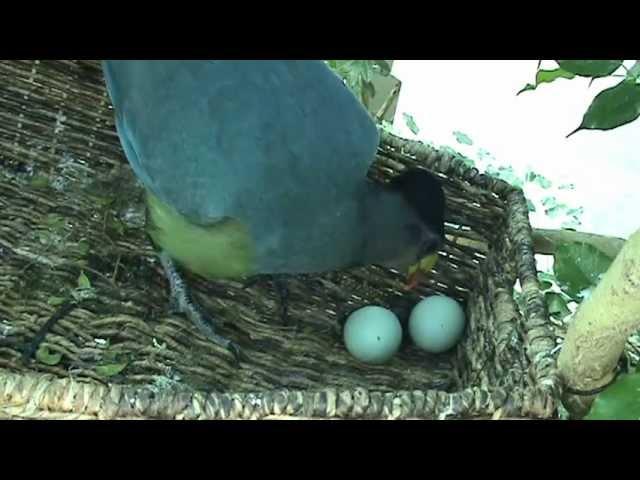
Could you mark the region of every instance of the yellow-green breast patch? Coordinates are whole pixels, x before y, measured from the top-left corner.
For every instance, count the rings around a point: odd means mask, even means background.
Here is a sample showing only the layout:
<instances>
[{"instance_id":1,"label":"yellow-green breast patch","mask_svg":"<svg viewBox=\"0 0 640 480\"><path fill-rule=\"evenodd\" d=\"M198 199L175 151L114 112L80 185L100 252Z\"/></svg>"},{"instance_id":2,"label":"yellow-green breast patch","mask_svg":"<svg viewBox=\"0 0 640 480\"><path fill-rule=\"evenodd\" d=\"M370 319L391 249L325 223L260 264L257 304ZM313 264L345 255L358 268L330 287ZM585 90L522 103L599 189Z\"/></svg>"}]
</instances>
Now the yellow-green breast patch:
<instances>
[{"instance_id":1,"label":"yellow-green breast patch","mask_svg":"<svg viewBox=\"0 0 640 480\"><path fill-rule=\"evenodd\" d=\"M255 271L255 247L247 227L235 219L225 218L214 224L204 226L193 223L174 209L162 202L151 193L147 191L148 221L148 232L155 244L162 249L174 260L186 269L209 279L238 278L253 275Z\"/></svg>"}]
</instances>

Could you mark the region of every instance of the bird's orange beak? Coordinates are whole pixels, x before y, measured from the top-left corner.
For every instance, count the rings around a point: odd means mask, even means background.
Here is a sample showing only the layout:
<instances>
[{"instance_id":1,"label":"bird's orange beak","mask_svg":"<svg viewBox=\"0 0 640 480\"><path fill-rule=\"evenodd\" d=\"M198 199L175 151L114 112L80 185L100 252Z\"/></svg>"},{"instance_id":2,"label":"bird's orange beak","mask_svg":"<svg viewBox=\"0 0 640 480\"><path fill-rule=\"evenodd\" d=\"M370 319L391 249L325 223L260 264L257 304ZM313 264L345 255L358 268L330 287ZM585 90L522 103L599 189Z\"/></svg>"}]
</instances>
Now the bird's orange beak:
<instances>
[{"instance_id":1,"label":"bird's orange beak","mask_svg":"<svg viewBox=\"0 0 640 480\"><path fill-rule=\"evenodd\" d=\"M438 257L436 253L434 253L423 258L417 263L411 266L409 269L405 286L406 290L414 290L419 284L433 268L436 265Z\"/></svg>"}]
</instances>

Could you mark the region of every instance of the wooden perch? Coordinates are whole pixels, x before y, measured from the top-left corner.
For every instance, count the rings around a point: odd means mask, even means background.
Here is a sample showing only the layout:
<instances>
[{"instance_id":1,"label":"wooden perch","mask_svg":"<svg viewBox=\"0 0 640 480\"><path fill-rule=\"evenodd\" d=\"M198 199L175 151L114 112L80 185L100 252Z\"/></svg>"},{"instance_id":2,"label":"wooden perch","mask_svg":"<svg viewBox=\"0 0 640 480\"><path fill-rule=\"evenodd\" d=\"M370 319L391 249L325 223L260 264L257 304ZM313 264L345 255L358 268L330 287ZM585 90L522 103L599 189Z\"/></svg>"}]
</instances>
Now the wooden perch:
<instances>
[{"instance_id":1,"label":"wooden perch","mask_svg":"<svg viewBox=\"0 0 640 480\"><path fill-rule=\"evenodd\" d=\"M581 304L569 326L563 347L558 360L559 372L566 386L579 391L589 391L604 386L613 379L616 366L622 354L628 337L640 328L640 229L628 239L590 297ZM582 417L587 413L595 396L588 396L567 394L563 400L566 407L575 417Z\"/></svg>"}]
</instances>

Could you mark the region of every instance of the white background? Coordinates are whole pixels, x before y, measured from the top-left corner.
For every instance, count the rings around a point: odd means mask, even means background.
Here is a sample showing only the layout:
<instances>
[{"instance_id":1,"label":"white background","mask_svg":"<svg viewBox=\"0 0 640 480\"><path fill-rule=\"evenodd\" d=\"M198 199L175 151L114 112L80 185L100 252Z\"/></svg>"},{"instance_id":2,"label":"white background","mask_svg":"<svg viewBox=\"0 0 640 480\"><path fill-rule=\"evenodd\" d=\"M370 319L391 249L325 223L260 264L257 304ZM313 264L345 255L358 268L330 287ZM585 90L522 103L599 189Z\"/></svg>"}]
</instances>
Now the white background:
<instances>
[{"instance_id":1,"label":"white background","mask_svg":"<svg viewBox=\"0 0 640 480\"><path fill-rule=\"evenodd\" d=\"M515 95L527 83L533 83L537 64L536 60L516 61L417 61L394 61L393 74L403 82L395 123L404 136L415 138L405 126L403 112L411 113L420 129L418 138L432 142L436 145L448 145L474 159L479 147L488 150L495 158L494 164L512 166L523 173L529 168L546 176L556 184L569 182L576 185L576 190L565 193L572 206L583 206L582 225L577 229L602 234L626 237L640 227L640 120L611 131L581 131L567 139L566 135L578 126L593 97L600 91L615 84L619 79L600 79L590 87L587 79L560 80L539 86L537 90ZM559 226L539 211L531 216L534 227L555 228ZM475 143L469 147L457 143L452 133L457 130L466 133Z\"/></svg>"}]
</instances>

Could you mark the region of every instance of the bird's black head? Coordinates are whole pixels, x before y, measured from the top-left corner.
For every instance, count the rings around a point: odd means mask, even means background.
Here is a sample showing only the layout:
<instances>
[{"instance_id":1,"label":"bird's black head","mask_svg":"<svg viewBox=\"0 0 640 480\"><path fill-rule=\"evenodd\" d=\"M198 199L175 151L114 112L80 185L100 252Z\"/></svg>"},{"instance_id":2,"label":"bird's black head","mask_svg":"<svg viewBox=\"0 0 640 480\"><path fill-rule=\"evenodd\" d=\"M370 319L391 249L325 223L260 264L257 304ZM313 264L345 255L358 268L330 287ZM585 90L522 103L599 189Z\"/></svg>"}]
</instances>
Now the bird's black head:
<instances>
[{"instance_id":1,"label":"bird's black head","mask_svg":"<svg viewBox=\"0 0 640 480\"><path fill-rule=\"evenodd\" d=\"M434 250L440 247L444 241L444 234L445 197L443 188L441 183L437 176L425 170L421 169L413 168L394 178L390 183L391 187L402 192L408 202L416 211L418 215L427 228L434 234L439 244L434 246Z\"/></svg>"}]
</instances>

